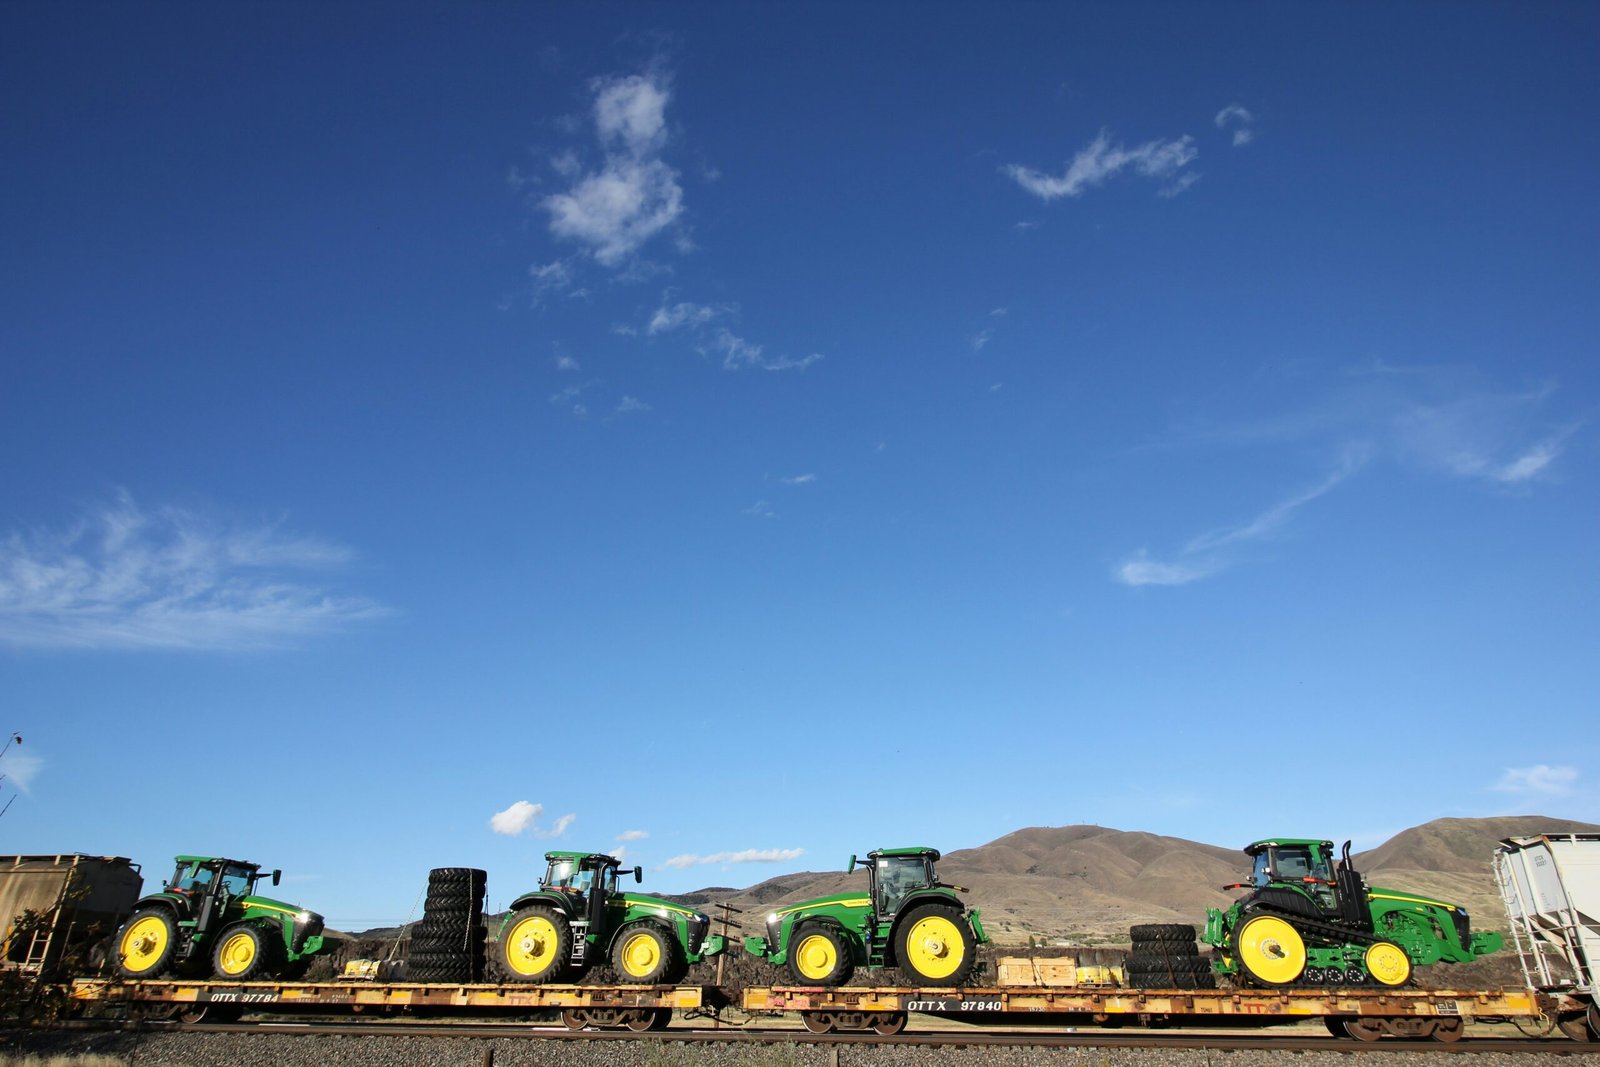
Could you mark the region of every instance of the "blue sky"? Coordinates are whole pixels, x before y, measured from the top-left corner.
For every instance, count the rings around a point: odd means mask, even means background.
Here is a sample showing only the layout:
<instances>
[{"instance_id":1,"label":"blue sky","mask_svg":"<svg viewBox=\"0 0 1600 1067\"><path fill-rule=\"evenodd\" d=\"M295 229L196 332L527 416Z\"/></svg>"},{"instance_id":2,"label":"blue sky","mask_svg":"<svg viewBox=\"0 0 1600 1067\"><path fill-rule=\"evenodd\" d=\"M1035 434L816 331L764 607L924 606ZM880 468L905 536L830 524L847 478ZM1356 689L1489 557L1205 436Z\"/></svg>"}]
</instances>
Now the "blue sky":
<instances>
[{"instance_id":1,"label":"blue sky","mask_svg":"<svg viewBox=\"0 0 1600 1067\"><path fill-rule=\"evenodd\" d=\"M486 866L494 906L533 882L548 847L623 850L663 892L840 866L850 852L895 843L974 846L1022 826L1091 822L1238 846L1264 834L1348 835L1367 845L1430 818L1534 812L1600 822L1597 704L1597 205L1600 15L1592 5L749 5L6 5L0 71L0 356L0 725L25 737L0 760L3 850L130 854L157 878L174 852L223 851L285 868L285 890L348 929L406 919L431 865Z\"/></svg>"}]
</instances>

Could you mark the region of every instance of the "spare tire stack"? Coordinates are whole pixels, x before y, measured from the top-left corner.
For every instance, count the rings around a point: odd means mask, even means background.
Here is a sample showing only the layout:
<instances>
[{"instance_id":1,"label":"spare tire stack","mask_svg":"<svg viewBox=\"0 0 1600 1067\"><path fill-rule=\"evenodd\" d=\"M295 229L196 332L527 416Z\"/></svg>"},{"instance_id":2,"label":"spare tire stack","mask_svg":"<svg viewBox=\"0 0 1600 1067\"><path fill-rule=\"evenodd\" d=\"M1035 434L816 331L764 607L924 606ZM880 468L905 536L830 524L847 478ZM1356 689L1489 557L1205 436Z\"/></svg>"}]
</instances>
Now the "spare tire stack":
<instances>
[{"instance_id":1,"label":"spare tire stack","mask_svg":"<svg viewBox=\"0 0 1600 1067\"><path fill-rule=\"evenodd\" d=\"M1208 989L1217 987L1209 959L1199 957L1194 926L1186 924L1144 924L1130 927L1131 954L1125 963L1125 981L1128 986L1140 988L1175 988Z\"/></svg>"},{"instance_id":2,"label":"spare tire stack","mask_svg":"<svg viewBox=\"0 0 1600 1067\"><path fill-rule=\"evenodd\" d=\"M407 964L407 978L414 982L470 983L480 981L483 974L485 934L482 913L487 873L481 869L448 867L430 870L422 920L413 930Z\"/></svg>"}]
</instances>

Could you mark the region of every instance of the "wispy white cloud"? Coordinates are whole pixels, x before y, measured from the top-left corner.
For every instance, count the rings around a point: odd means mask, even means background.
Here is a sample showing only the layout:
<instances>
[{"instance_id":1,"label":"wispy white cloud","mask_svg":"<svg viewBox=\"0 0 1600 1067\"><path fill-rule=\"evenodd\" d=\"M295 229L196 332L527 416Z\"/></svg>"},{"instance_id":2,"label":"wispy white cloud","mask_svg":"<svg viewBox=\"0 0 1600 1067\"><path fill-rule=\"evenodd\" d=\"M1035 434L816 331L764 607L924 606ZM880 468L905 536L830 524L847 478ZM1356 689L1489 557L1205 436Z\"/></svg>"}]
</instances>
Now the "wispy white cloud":
<instances>
[{"instance_id":1,"label":"wispy white cloud","mask_svg":"<svg viewBox=\"0 0 1600 1067\"><path fill-rule=\"evenodd\" d=\"M30 752L24 752L14 747L0 758L0 783L9 783L25 796L31 794L31 787L45 767L45 760Z\"/></svg>"},{"instance_id":2,"label":"wispy white cloud","mask_svg":"<svg viewBox=\"0 0 1600 1067\"><path fill-rule=\"evenodd\" d=\"M652 410L652 405L631 396L624 394L613 413L618 416L648 412Z\"/></svg>"},{"instance_id":3,"label":"wispy white cloud","mask_svg":"<svg viewBox=\"0 0 1600 1067\"><path fill-rule=\"evenodd\" d=\"M1141 550L1112 570L1116 580L1133 587L1151 585L1172 586L1188 584L1214 575L1232 564L1234 551L1243 545L1270 537L1283 528L1296 511L1329 492L1343 482L1366 461L1365 451L1352 450L1338 467L1318 484L1281 500L1246 522L1206 532L1190 540L1173 559L1165 560L1151 559L1146 550Z\"/></svg>"},{"instance_id":4,"label":"wispy white cloud","mask_svg":"<svg viewBox=\"0 0 1600 1067\"><path fill-rule=\"evenodd\" d=\"M974 352L981 351L989 342L992 338L995 332L993 328L987 328L980 331L971 338L971 346Z\"/></svg>"},{"instance_id":5,"label":"wispy white cloud","mask_svg":"<svg viewBox=\"0 0 1600 1067\"><path fill-rule=\"evenodd\" d=\"M773 519L777 517L777 513L769 502L765 500L759 500L743 510L744 514L751 517L763 519Z\"/></svg>"},{"instance_id":6,"label":"wispy white cloud","mask_svg":"<svg viewBox=\"0 0 1600 1067\"><path fill-rule=\"evenodd\" d=\"M587 391L600 384L600 379L592 379L566 386L549 396L549 402L554 406L568 408L574 416L582 418L589 414L589 407L581 398Z\"/></svg>"},{"instance_id":7,"label":"wispy white cloud","mask_svg":"<svg viewBox=\"0 0 1600 1067\"><path fill-rule=\"evenodd\" d=\"M1124 172L1164 182L1162 191L1167 195L1176 195L1193 182L1195 176L1183 170L1199 156L1192 137L1186 135L1172 140L1153 140L1131 148L1112 144L1108 132L1102 130L1091 143L1077 153L1059 177L1019 164L1011 164L1001 169L1025 190L1047 202L1063 197L1074 198Z\"/></svg>"},{"instance_id":8,"label":"wispy white cloud","mask_svg":"<svg viewBox=\"0 0 1600 1067\"><path fill-rule=\"evenodd\" d=\"M67 530L6 534L0 541L0 643L36 648L244 650L288 646L306 637L386 615L389 609L365 597L337 594L298 575L311 571L332 572L352 561L350 549L314 537L287 533L279 524L233 525L173 506L145 513L125 491L111 504L92 511Z\"/></svg>"},{"instance_id":9,"label":"wispy white cloud","mask_svg":"<svg viewBox=\"0 0 1600 1067\"><path fill-rule=\"evenodd\" d=\"M708 865L782 862L798 858L805 853L803 848L785 848L781 849L749 849L731 852L721 852L705 855L687 853L672 857L659 865L664 869L686 869L690 867Z\"/></svg>"},{"instance_id":10,"label":"wispy white cloud","mask_svg":"<svg viewBox=\"0 0 1600 1067\"><path fill-rule=\"evenodd\" d=\"M541 838L550 838L562 836L576 819L575 814L565 814L558 817L549 829L540 828L539 822L545 810L544 805L524 800L520 800L491 816L488 823L493 832L506 836L519 836L525 833Z\"/></svg>"},{"instance_id":11,"label":"wispy white cloud","mask_svg":"<svg viewBox=\"0 0 1600 1067\"><path fill-rule=\"evenodd\" d=\"M809 472L793 476L783 477L779 479L782 484L793 486L797 486L813 484L817 481L817 476L813 473Z\"/></svg>"},{"instance_id":12,"label":"wispy white cloud","mask_svg":"<svg viewBox=\"0 0 1600 1067\"><path fill-rule=\"evenodd\" d=\"M628 842L642 840L649 838L649 833L643 830L634 829L630 830L626 830L616 836L615 840L622 842Z\"/></svg>"},{"instance_id":13,"label":"wispy white cloud","mask_svg":"<svg viewBox=\"0 0 1600 1067\"><path fill-rule=\"evenodd\" d=\"M684 330L695 339L697 350L706 356L720 357L723 368L729 370L759 369L772 371L801 370L824 358L821 354L811 354L801 358L768 355L764 346L737 335L725 326L711 327L714 322L737 317L737 307L732 305L714 306L681 301L670 303L664 301L652 314L645 330L647 335L654 336Z\"/></svg>"},{"instance_id":14,"label":"wispy white cloud","mask_svg":"<svg viewBox=\"0 0 1600 1067\"><path fill-rule=\"evenodd\" d=\"M605 160L597 171L583 172L570 155L559 156L554 163L557 173L574 180L570 188L542 200L552 234L583 246L604 267L619 267L653 237L672 226L684 212L683 195L677 172L659 157L669 138L665 115L670 98L669 86L655 75L634 75L595 82L594 123Z\"/></svg>"},{"instance_id":15,"label":"wispy white cloud","mask_svg":"<svg viewBox=\"0 0 1600 1067\"><path fill-rule=\"evenodd\" d=\"M727 313L729 309L719 308L687 302L680 302L670 305L664 304L653 313L646 329L646 333L651 336L679 329L696 327L708 323L720 315Z\"/></svg>"},{"instance_id":16,"label":"wispy white cloud","mask_svg":"<svg viewBox=\"0 0 1600 1067\"><path fill-rule=\"evenodd\" d=\"M1392 419L1399 447L1408 458L1459 477L1479 479L1506 485L1516 485L1540 478L1564 450L1566 439L1579 428L1575 423L1537 429L1528 425L1554 390L1545 388L1519 394L1481 393L1405 402Z\"/></svg>"},{"instance_id":17,"label":"wispy white cloud","mask_svg":"<svg viewBox=\"0 0 1600 1067\"><path fill-rule=\"evenodd\" d=\"M1570 766L1554 766L1540 764L1521 768L1508 768L1496 784L1492 787L1495 791L1543 797L1561 796L1571 793L1580 776L1578 770Z\"/></svg>"},{"instance_id":18,"label":"wispy white cloud","mask_svg":"<svg viewBox=\"0 0 1600 1067\"><path fill-rule=\"evenodd\" d=\"M1140 549L1135 555L1118 566L1115 571L1116 579L1129 586L1159 585L1166 586L1183 585L1210 576L1218 569L1217 561L1166 562L1149 559L1146 550Z\"/></svg>"},{"instance_id":19,"label":"wispy white cloud","mask_svg":"<svg viewBox=\"0 0 1600 1067\"><path fill-rule=\"evenodd\" d=\"M576 372L581 370L581 366L576 359L568 355L558 355L555 360L555 365L556 369L564 372Z\"/></svg>"},{"instance_id":20,"label":"wispy white cloud","mask_svg":"<svg viewBox=\"0 0 1600 1067\"><path fill-rule=\"evenodd\" d=\"M1235 103L1221 109L1215 117L1214 122L1219 129L1232 129L1232 143L1234 147L1241 147L1250 143L1255 137L1254 123L1255 117L1252 113L1241 105Z\"/></svg>"},{"instance_id":21,"label":"wispy white cloud","mask_svg":"<svg viewBox=\"0 0 1600 1067\"><path fill-rule=\"evenodd\" d=\"M819 353L814 353L798 358L785 355L767 355L763 345L751 342L725 329L719 329L708 343L710 351L723 356L723 367L728 370L757 369L771 371L802 370L825 357Z\"/></svg>"}]
</instances>

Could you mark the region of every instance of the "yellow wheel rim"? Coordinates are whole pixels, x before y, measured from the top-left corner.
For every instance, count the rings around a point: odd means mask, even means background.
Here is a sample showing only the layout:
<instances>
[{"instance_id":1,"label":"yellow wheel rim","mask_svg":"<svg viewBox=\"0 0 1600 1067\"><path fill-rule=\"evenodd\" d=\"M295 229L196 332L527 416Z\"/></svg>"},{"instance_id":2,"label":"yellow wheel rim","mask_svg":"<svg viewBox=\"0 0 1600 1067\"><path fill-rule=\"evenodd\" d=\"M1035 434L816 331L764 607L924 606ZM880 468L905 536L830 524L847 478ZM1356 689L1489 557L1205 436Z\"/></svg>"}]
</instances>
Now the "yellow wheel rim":
<instances>
[{"instance_id":1,"label":"yellow wheel rim","mask_svg":"<svg viewBox=\"0 0 1600 1067\"><path fill-rule=\"evenodd\" d=\"M920 919L912 925L906 939L907 963L919 974L930 979L941 979L954 974L964 962L965 948L961 933L953 920L941 915L930 915Z\"/></svg>"},{"instance_id":2,"label":"yellow wheel rim","mask_svg":"<svg viewBox=\"0 0 1600 1067\"><path fill-rule=\"evenodd\" d=\"M1238 955L1241 963L1250 974L1263 981L1274 984L1283 984L1295 980L1303 972L1306 962L1306 953L1303 940L1294 927L1282 919L1272 916L1257 916L1247 921L1240 930L1238 942Z\"/></svg>"},{"instance_id":3,"label":"yellow wheel rim","mask_svg":"<svg viewBox=\"0 0 1600 1067\"><path fill-rule=\"evenodd\" d=\"M136 972L145 971L156 965L166 950L169 938L168 925L158 916L146 916L137 920L125 931L120 944L120 953L127 969Z\"/></svg>"},{"instance_id":4,"label":"yellow wheel rim","mask_svg":"<svg viewBox=\"0 0 1600 1067\"><path fill-rule=\"evenodd\" d=\"M661 948L654 936L646 932L637 932L627 937L624 942L621 956L622 966L629 976L636 978L646 977L656 969L661 959Z\"/></svg>"},{"instance_id":5,"label":"yellow wheel rim","mask_svg":"<svg viewBox=\"0 0 1600 1067\"><path fill-rule=\"evenodd\" d=\"M834 944L826 937L819 934L808 934L801 939L795 950L795 960L796 968L801 975L812 980L820 980L833 973L837 966L838 956Z\"/></svg>"},{"instance_id":6,"label":"yellow wheel rim","mask_svg":"<svg viewBox=\"0 0 1600 1067\"><path fill-rule=\"evenodd\" d=\"M522 920L513 927L506 939L505 961L516 973L528 976L539 976L557 963L558 935L554 924L547 917L535 915Z\"/></svg>"},{"instance_id":7,"label":"yellow wheel rim","mask_svg":"<svg viewBox=\"0 0 1600 1067\"><path fill-rule=\"evenodd\" d=\"M254 938L243 932L237 932L229 936L224 940L218 953L217 962L222 974L233 976L243 973L252 965L257 955L257 945Z\"/></svg>"},{"instance_id":8,"label":"yellow wheel rim","mask_svg":"<svg viewBox=\"0 0 1600 1067\"><path fill-rule=\"evenodd\" d=\"M1380 942L1369 947L1365 955L1366 968L1376 982L1386 986L1398 986L1404 984L1410 977L1412 968L1409 956L1399 946L1385 942Z\"/></svg>"}]
</instances>

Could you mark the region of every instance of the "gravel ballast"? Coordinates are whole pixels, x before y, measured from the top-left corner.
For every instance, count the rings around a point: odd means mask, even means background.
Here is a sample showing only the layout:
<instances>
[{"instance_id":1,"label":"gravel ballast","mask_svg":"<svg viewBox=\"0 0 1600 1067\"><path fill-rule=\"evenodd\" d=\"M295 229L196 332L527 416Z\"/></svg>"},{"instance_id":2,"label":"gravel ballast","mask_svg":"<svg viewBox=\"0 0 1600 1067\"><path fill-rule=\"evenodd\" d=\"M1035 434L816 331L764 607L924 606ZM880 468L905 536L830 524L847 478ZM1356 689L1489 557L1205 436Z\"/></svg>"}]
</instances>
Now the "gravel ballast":
<instances>
[{"instance_id":1,"label":"gravel ballast","mask_svg":"<svg viewBox=\"0 0 1600 1067\"><path fill-rule=\"evenodd\" d=\"M276 1067L406 1067L588 1067L598 1064L639 1067L920 1067L1148 1067L1279 1067L1290 1057L1296 1067L1352 1067L1352 1049L1307 1052L1176 1048L1142 1049L1088 1045L1062 1048L913 1046L901 1045L723 1042L719 1043L621 1039L550 1039L422 1037L409 1035L305 1036L278 1034L112 1033L24 1031L0 1035L0 1051L12 1056L52 1056L89 1053L115 1057L136 1067L237 1067L260 1064ZM1551 1053L1460 1052L1426 1044L1386 1043L1376 1053L1375 1067L1600 1067L1600 1045L1592 1053L1570 1043L1554 1043Z\"/></svg>"}]
</instances>

